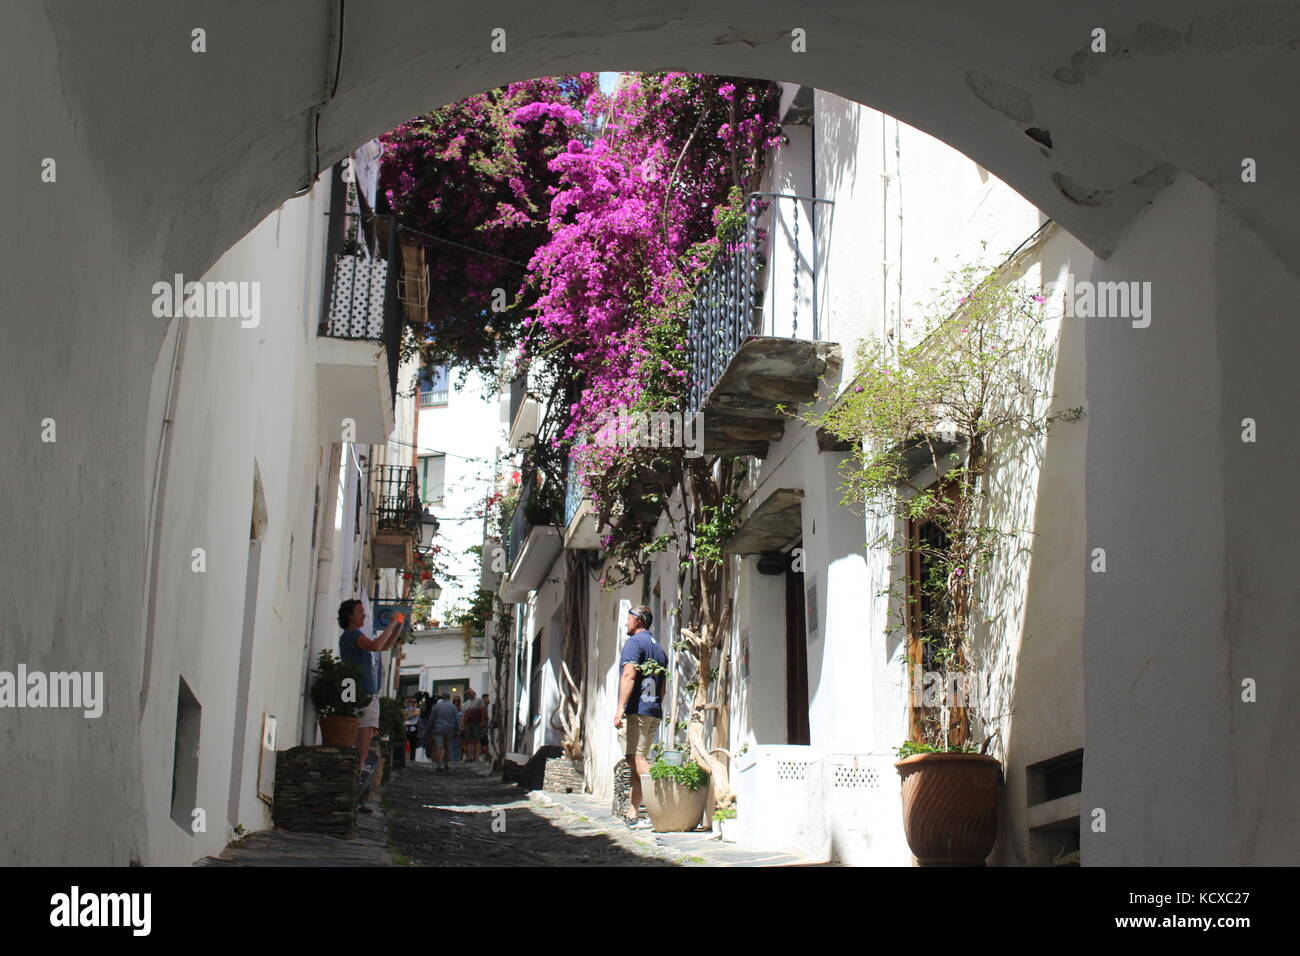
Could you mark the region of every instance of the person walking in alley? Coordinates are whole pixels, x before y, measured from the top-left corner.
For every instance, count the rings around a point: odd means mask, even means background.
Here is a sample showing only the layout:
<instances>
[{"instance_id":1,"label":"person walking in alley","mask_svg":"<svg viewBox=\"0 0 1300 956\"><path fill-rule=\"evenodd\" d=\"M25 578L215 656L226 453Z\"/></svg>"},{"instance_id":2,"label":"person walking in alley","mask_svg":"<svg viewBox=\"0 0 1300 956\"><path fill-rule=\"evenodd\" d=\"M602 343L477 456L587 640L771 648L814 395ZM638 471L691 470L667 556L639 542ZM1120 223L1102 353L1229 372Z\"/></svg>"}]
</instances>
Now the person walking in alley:
<instances>
[{"instance_id":1,"label":"person walking in alley","mask_svg":"<svg viewBox=\"0 0 1300 956\"><path fill-rule=\"evenodd\" d=\"M435 762L435 749L433 739L433 719L432 712L439 698L432 695L427 695L422 706L418 728L418 735L424 755L431 762Z\"/></svg>"},{"instance_id":2,"label":"person walking in alley","mask_svg":"<svg viewBox=\"0 0 1300 956\"><path fill-rule=\"evenodd\" d=\"M451 736L450 745L450 761L454 763L459 763L461 759L461 735L462 725L460 719L462 711L462 701L460 695L453 695L451 701L457 713L457 721L456 726Z\"/></svg>"},{"instance_id":3,"label":"person walking in alley","mask_svg":"<svg viewBox=\"0 0 1300 956\"><path fill-rule=\"evenodd\" d=\"M459 714L448 693L444 692L431 711L433 755L437 770L448 771L448 751L458 729Z\"/></svg>"},{"instance_id":4,"label":"person walking in alley","mask_svg":"<svg viewBox=\"0 0 1300 956\"><path fill-rule=\"evenodd\" d=\"M490 731L495 727L489 696L486 692L481 698L483 706L483 720L481 730L481 755L484 760L490 760Z\"/></svg>"},{"instance_id":5,"label":"person walking in alley","mask_svg":"<svg viewBox=\"0 0 1300 956\"><path fill-rule=\"evenodd\" d=\"M619 698L614 724L619 730L624 753L631 773L631 790L626 825L631 828L642 828L649 825L637 820L642 798L641 775L649 773L648 754L661 720L667 656L650 629L654 619L651 610L643 605L631 609L626 620L627 639L622 650Z\"/></svg>"},{"instance_id":6,"label":"person walking in alley","mask_svg":"<svg viewBox=\"0 0 1300 956\"><path fill-rule=\"evenodd\" d=\"M417 697L413 696L407 698L404 724L407 742L406 746L410 760L414 761L417 747L419 746L418 733L418 726L421 715L420 701Z\"/></svg>"},{"instance_id":7,"label":"person walking in alley","mask_svg":"<svg viewBox=\"0 0 1300 956\"><path fill-rule=\"evenodd\" d=\"M364 769L369 751L370 741L379 728L381 665L380 652L387 650L395 641L399 642L405 616L398 612L382 633L376 638L368 638L361 629L365 621L366 612L360 600L350 599L342 602L338 610L338 623L345 629L339 639L339 653L341 658L360 667L363 676L361 690L371 695L369 704L358 717L358 727L355 745L359 752L359 773Z\"/></svg>"},{"instance_id":8,"label":"person walking in alley","mask_svg":"<svg viewBox=\"0 0 1300 956\"><path fill-rule=\"evenodd\" d=\"M461 717L463 758L466 763L477 759L479 751L483 713L483 705L472 688L466 688L466 703L462 711Z\"/></svg>"}]
</instances>

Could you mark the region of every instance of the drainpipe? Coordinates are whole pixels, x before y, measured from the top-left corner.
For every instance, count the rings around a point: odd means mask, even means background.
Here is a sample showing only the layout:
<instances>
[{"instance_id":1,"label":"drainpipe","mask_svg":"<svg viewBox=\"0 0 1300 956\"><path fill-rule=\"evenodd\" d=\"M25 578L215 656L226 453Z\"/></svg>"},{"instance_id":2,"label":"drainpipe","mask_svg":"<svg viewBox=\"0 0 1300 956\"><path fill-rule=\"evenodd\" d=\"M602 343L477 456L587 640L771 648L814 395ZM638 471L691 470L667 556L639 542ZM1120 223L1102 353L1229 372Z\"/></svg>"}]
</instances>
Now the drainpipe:
<instances>
[{"instance_id":1,"label":"drainpipe","mask_svg":"<svg viewBox=\"0 0 1300 956\"><path fill-rule=\"evenodd\" d=\"M887 167L887 117L882 112L880 133L881 139L880 172L882 188L881 223L882 232L881 241L881 337L882 343L889 338L889 326L887 292L888 284L888 233L887 224L889 175ZM896 340L893 344L896 358L898 344Z\"/></svg>"},{"instance_id":2,"label":"drainpipe","mask_svg":"<svg viewBox=\"0 0 1300 956\"><path fill-rule=\"evenodd\" d=\"M901 158L900 123L895 117L895 158L894 175L897 180L898 232L897 294L895 318L895 340L901 349L902 335L901 305L903 298L903 219L904 213L901 174Z\"/></svg>"},{"instance_id":3,"label":"drainpipe","mask_svg":"<svg viewBox=\"0 0 1300 956\"><path fill-rule=\"evenodd\" d=\"M316 739L316 724L309 694L316 622L318 620L328 620L329 609L326 603L329 599L331 578L330 573L334 560L333 548L335 541L334 517L338 506L339 476L342 466L344 445L338 442L331 442L326 477L326 492L323 505L317 517L317 562L315 574L315 591L306 643L300 744L314 746Z\"/></svg>"},{"instance_id":4,"label":"drainpipe","mask_svg":"<svg viewBox=\"0 0 1300 956\"><path fill-rule=\"evenodd\" d=\"M817 204L814 200L810 205L809 211L812 249L811 259L812 269L811 283L812 305L812 340L821 341L819 317L818 295L818 253ZM813 92L814 100L813 117L810 123L810 139L811 195L814 199L818 196L817 167L816 159L817 151L816 137L817 133L816 118L816 91Z\"/></svg>"}]
</instances>

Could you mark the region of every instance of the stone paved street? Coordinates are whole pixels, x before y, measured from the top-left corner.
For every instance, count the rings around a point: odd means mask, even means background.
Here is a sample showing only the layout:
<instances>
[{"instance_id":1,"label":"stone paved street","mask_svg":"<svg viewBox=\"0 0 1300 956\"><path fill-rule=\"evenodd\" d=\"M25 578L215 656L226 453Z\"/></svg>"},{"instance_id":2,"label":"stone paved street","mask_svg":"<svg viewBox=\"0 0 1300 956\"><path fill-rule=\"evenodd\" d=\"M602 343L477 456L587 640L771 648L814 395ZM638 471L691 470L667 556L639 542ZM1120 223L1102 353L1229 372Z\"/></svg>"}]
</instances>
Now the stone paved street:
<instances>
[{"instance_id":1,"label":"stone paved street","mask_svg":"<svg viewBox=\"0 0 1300 956\"><path fill-rule=\"evenodd\" d=\"M588 795L527 793L465 764L437 774L429 764L409 765L383 787L382 809L362 818L359 835L353 840L276 831L258 831L226 849L219 857L200 861L203 866L390 866L772 866L809 864L790 856L749 851L719 841L710 832L665 834L627 830L610 816L610 808Z\"/></svg>"}]
</instances>

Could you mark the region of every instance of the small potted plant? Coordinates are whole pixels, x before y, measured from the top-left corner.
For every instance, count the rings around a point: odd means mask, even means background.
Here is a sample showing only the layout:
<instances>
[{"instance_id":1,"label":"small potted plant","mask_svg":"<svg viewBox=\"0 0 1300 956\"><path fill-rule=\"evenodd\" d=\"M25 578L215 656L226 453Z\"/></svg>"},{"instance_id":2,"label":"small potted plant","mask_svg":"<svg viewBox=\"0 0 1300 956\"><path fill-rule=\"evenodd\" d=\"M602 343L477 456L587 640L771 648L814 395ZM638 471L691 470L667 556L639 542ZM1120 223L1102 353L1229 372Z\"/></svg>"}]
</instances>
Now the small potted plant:
<instances>
[{"instance_id":1,"label":"small potted plant","mask_svg":"<svg viewBox=\"0 0 1300 956\"><path fill-rule=\"evenodd\" d=\"M676 765L665 762L662 755L650 766L648 778L643 778L643 791L646 795L646 804L655 832L676 832L696 829L703 817L708 798L709 776L691 759Z\"/></svg>"},{"instance_id":2,"label":"small potted plant","mask_svg":"<svg viewBox=\"0 0 1300 956\"><path fill-rule=\"evenodd\" d=\"M897 749L898 760L896 767L902 779L903 820L906 840L921 866L983 866L994 845L998 828L998 802L1003 779L1001 764L997 759L967 746L942 747L908 741Z\"/></svg>"},{"instance_id":3,"label":"small potted plant","mask_svg":"<svg viewBox=\"0 0 1300 956\"><path fill-rule=\"evenodd\" d=\"M721 840L725 842L736 842L737 815L734 807L720 807L715 810L713 818Z\"/></svg>"},{"instance_id":4,"label":"small potted plant","mask_svg":"<svg viewBox=\"0 0 1300 956\"><path fill-rule=\"evenodd\" d=\"M354 747L358 724L357 714L369 703L371 695L362 689L362 675L359 667L338 658L328 649L323 649L318 657L310 690L311 699L318 715L323 742L326 746L343 747Z\"/></svg>"},{"instance_id":5,"label":"small potted plant","mask_svg":"<svg viewBox=\"0 0 1300 956\"><path fill-rule=\"evenodd\" d=\"M655 743L652 747L652 755L656 760L660 760L664 763L671 766L681 766L685 759L685 752L679 749L666 749L661 743Z\"/></svg>"}]
</instances>

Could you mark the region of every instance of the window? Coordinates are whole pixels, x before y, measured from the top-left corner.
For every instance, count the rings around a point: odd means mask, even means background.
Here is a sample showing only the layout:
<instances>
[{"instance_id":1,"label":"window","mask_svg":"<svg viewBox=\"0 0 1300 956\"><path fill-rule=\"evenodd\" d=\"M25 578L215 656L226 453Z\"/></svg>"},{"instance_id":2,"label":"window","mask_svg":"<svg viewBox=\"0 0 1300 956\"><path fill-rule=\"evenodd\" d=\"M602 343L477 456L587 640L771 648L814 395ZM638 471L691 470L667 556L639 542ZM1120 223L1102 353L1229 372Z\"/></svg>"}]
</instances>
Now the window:
<instances>
[{"instance_id":1,"label":"window","mask_svg":"<svg viewBox=\"0 0 1300 956\"><path fill-rule=\"evenodd\" d=\"M201 706L183 677L178 677L178 688L173 760L170 815L174 822L191 837L198 790L199 748L201 717Z\"/></svg>"},{"instance_id":2,"label":"window","mask_svg":"<svg viewBox=\"0 0 1300 956\"><path fill-rule=\"evenodd\" d=\"M430 407L447 405L448 399L449 367L444 365L437 366L427 366L421 369L419 376L418 407Z\"/></svg>"},{"instance_id":3,"label":"window","mask_svg":"<svg viewBox=\"0 0 1300 956\"><path fill-rule=\"evenodd\" d=\"M442 505L445 491L445 455L441 454L420 456L421 502L426 505Z\"/></svg>"}]
</instances>

